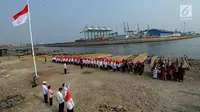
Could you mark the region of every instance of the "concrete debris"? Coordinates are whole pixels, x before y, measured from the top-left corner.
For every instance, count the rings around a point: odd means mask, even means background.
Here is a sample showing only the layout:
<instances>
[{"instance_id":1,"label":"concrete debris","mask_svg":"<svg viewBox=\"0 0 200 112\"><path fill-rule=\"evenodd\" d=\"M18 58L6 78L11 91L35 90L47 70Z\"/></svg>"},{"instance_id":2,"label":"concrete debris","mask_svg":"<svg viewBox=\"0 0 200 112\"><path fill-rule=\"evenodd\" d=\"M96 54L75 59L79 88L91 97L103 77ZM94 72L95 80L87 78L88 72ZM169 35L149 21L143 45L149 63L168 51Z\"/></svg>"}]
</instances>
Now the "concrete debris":
<instances>
[{"instance_id":1,"label":"concrete debris","mask_svg":"<svg viewBox=\"0 0 200 112\"><path fill-rule=\"evenodd\" d=\"M126 107L122 105L114 106L107 105L103 104L104 105L100 105L99 108L99 112L128 112Z\"/></svg>"},{"instance_id":2,"label":"concrete debris","mask_svg":"<svg viewBox=\"0 0 200 112\"><path fill-rule=\"evenodd\" d=\"M7 109L15 106L21 103L22 103L22 101L26 98L24 96L20 95L15 95L13 96L8 96L4 99L0 100L0 110Z\"/></svg>"}]
</instances>

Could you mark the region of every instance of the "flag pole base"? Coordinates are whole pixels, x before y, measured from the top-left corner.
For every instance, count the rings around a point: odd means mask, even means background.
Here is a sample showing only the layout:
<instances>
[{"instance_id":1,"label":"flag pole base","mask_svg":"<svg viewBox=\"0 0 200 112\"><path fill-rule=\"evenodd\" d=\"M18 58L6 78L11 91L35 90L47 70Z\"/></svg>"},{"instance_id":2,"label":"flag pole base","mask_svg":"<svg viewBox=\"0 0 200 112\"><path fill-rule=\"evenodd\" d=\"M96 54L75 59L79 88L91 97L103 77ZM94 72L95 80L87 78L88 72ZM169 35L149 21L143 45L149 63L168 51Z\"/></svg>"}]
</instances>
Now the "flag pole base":
<instances>
[{"instance_id":1,"label":"flag pole base","mask_svg":"<svg viewBox=\"0 0 200 112\"><path fill-rule=\"evenodd\" d=\"M33 78L33 80L32 87L36 87L38 84L38 79L35 75Z\"/></svg>"}]
</instances>

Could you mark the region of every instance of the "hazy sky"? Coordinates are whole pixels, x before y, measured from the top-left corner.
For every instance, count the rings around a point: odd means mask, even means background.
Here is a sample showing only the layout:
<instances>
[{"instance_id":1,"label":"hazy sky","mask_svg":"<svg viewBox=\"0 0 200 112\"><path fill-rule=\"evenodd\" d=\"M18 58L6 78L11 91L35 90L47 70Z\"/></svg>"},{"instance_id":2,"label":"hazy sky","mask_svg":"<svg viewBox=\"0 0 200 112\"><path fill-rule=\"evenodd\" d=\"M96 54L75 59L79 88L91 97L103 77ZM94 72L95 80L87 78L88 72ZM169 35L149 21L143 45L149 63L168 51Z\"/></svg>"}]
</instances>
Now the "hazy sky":
<instances>
[{"instance_id":1,"label":"hazy sky","mask_svg":"<svg viewBox=\"0 0 200 112\"><path fill-rule=\"evenodd\" d=\"M115 30L117 24L119 33L123 34L123 21L128 22L130 27L136 29L136 24L139 24L140 29L144 29L147 28L147 24L149 24L150 28L154 28L172 30L176 29L183 30L183 21L180 20L180 4L191 4L193 7L193 15L192 20L186 23L186 30L193 30L200 33L200 0L31 0L30 8L33 36L34 42L50 43L55 42L60 42L73 41L79 38L84 36L79 33L86 25L91 26L105 26ZM0 22L0 44L15 43L29 43L30 39L28 26L28 22L25 24L17 27L13 27L12 24L13 19L12 16L24 8L27 0L0 0L0 15L1 13Z\"/></svg>"}]
</instances>

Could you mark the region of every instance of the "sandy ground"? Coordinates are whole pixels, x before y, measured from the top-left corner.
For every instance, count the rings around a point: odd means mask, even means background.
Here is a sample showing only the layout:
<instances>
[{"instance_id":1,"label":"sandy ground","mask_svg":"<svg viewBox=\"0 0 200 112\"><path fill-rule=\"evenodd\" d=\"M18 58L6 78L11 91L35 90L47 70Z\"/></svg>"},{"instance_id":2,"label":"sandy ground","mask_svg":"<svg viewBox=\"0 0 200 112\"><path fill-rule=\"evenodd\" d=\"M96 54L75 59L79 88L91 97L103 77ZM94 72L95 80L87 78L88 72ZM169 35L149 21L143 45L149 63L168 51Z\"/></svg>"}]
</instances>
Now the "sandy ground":
<instances>
[{"instance_id":1,"label":"sandy ground","mask_svg":"<svg viewBox=\"0 0 200 112\"><path fill-rule=\"evenodd\" d=\"M63 65L59 64L55 64L50 62L45 63L43 57L37 57L37 65L39 77L39 83L40 85L44 79L49 83L47 84L52 86L54 93L56 93L58 88L61 87L62 82L70 82L71 86L70 90L75 104L75 108L76 112L200 112L200 72L194 72L196 73L189 72L185 75L185 79L183 83L177 82L166 81L158 80L152 80L149 68L146 68L143 76L136 75L132 74L108 71L103 71L98 69L88 68L84 68L83 70L78 66L68 65L68 73L63 75ZM0 111L5 112L58 112L58 102L54 96L54 103L52 107L43 103L43 96L42 92L41 85L34 88L31 87L33 72L33 63L31 57L27 56L19 59L16 57L1 57L0 68L0 105L5 104L5 100L4 100L7 96L22 95L21 101L19 97L18 102L2 110L2 107L0 106Z\"/></svg>"}]
</instances>

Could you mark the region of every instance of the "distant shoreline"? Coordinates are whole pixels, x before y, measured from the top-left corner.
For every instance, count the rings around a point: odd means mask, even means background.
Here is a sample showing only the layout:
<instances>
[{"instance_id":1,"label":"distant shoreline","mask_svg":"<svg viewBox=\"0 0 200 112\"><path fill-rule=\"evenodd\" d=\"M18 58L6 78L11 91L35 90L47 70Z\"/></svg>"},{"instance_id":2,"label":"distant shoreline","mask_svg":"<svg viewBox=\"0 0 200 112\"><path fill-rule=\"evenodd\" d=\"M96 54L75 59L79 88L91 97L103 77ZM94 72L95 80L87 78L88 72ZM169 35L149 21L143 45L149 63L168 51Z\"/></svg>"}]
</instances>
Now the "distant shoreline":
<instances>
[{"instance_id":1,"label":"distant shoreline","mask_svg":"<svg viewBox=\"0 0 200 112\"><path fill-rule=\"evenodd\" d=\"M176 37L166 37L160 38L162 37L158 38L148 38L132 39L134 38L126 39L111 40L103 41L99 41L83 42L71 42L61 43L45 44L42 46L49 47L74 47L87 46L102 45L107 45L120 44L124 44L139 43L145 43L154 42L169 41L177 40L186 39L196 38L200 37L199 35L197 36L192 36Z\"/></svg>"}]
</instances>

